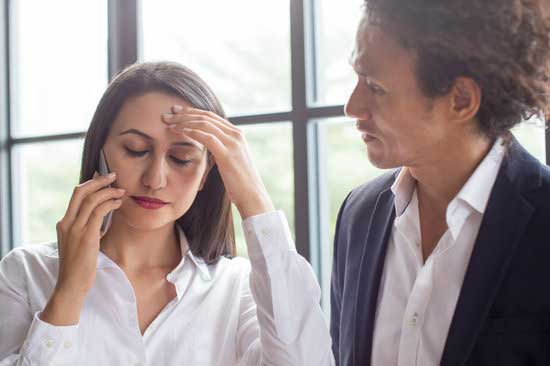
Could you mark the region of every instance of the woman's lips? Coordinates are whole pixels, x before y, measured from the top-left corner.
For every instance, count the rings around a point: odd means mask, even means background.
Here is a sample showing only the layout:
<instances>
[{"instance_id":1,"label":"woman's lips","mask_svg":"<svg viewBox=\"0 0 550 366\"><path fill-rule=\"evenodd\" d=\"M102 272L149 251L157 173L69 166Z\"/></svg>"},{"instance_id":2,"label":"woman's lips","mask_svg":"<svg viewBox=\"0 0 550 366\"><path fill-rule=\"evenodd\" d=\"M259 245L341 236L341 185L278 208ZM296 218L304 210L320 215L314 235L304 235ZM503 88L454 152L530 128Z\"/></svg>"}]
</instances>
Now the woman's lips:
<instances>
[{"instance_id":1,"label":"woman's lips","mask_svg":"<svg viewBox=\"0 0 550 366\"><path fill-rule=\"evenodd\" d=\"M164 207L164 206L169 203L156 199L147 197L134 196L130 197L139 205L144 208L149 209L158 209Z\"/></svg>"}]
</instances>

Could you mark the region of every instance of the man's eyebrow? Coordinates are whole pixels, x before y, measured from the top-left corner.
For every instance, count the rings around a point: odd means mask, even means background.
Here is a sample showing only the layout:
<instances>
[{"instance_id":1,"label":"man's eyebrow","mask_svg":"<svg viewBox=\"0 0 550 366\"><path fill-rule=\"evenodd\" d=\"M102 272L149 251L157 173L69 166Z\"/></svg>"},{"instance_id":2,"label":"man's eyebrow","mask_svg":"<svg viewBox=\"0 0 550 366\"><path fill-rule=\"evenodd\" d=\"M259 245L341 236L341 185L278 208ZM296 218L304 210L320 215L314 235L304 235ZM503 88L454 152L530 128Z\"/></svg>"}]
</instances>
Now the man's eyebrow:
<instances>
[{"instance_id":1,"label":"man's eyebrow","mask_svg":"<svg viewBox=\"0 0 550 366\"><path fill-rule=\"evenodd\" d=\"M357 59L357 55L356 50L352 50L347 59L349 66L353 69L355 73L361 76L367 76L367 72L364 67L362 67L359 63Z\"/></svg>"},{"instance_id":2,"label":"man's eyebrow","mask_svg":"<svg viewBox=\"0 0 550 366\"><path fill-rule=\"evenodd\" d=\"M145 133L139 130L132 128L119 133L119 136L127 134L135 134L144 138L148 140L153 140L153 137L152 137ZM203 150L199 147L199 146L192 142L188 141L179 141L172 144L172 145L176 146L191 147L196 148L201 151Z\"/></svg>"}]
</instances>

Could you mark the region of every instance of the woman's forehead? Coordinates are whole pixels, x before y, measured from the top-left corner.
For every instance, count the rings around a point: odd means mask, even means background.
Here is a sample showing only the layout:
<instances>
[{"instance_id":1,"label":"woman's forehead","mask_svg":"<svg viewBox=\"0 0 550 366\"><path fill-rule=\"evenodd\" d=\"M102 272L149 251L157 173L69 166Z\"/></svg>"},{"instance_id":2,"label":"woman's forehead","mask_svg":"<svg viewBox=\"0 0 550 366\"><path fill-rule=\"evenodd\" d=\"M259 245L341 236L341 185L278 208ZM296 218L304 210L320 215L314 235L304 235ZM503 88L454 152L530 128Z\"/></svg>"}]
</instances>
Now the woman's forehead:
<instances>
[{"instance_id":1,"label":"woman's forehead","mask_svg":"<svg viewBox=\"0 0 550 366\"><path fill-rule=\"evenodd\" d=\"M176 134L168 128L169 125L162 121L162 113L171 113L171 107L175 105L190 106L184 99L179 97L161 93L149 93L144 95L130 98L124 103L113 124L111 130L111 134L115 136L128 136L148 142L155 143L160 143L185 147L186 146L196 145L202 149L202 145L188 137L180 134Z\"/></svg>"}]
</instances>

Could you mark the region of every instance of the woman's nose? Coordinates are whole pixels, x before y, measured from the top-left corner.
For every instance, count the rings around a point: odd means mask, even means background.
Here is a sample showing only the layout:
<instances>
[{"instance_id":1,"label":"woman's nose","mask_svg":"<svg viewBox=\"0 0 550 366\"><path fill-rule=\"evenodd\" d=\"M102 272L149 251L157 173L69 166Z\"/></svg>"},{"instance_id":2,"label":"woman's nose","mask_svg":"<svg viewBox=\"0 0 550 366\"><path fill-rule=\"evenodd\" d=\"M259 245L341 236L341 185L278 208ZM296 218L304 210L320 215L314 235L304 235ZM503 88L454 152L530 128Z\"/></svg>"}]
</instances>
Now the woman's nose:
<instances>
[{"instance_id":1,"label":"woman's nose","mask_svg":"<svg viewBox=\"0 0 550 366\"><path fill-rule=\"evenodd\" d=\"M167 172L165 159L155 157L151 161L150 165L146 167L146 171L144 172L142 181L145 186L152 190L156 190L161 189L165 187L167 182L167 178L166 176Z\"/></svg>"}]
</instances>

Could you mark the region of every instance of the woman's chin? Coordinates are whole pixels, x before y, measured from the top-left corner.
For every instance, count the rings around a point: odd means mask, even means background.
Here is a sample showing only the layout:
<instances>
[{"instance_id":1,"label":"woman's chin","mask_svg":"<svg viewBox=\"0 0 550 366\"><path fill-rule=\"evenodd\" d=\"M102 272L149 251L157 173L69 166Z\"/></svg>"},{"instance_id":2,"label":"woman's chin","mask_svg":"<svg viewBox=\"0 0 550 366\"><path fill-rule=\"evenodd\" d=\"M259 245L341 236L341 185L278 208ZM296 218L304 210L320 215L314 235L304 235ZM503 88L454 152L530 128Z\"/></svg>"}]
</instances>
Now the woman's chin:
<instances>
[{"instance_id":1,"label":"woman's chin","mask_svg":"<svg viewBox=\"0 0 550 366\"><path fill-rule=\"evenodd\" d=\"M123 219L127 225L133 229L141 231L153 231L174 223L175 221L173 218L160 215L158 217L154 217L155 215L134 215L124 215Z\"/></svg>"}]
</instances>

